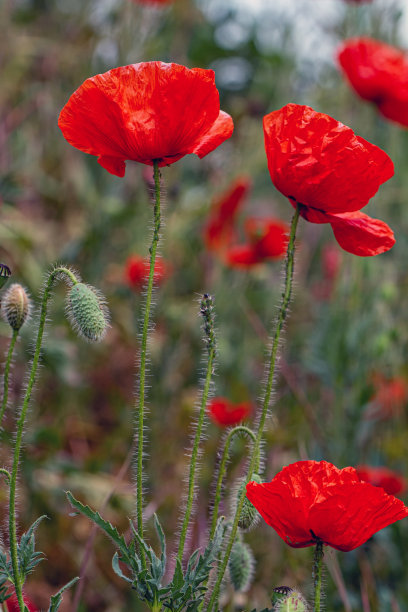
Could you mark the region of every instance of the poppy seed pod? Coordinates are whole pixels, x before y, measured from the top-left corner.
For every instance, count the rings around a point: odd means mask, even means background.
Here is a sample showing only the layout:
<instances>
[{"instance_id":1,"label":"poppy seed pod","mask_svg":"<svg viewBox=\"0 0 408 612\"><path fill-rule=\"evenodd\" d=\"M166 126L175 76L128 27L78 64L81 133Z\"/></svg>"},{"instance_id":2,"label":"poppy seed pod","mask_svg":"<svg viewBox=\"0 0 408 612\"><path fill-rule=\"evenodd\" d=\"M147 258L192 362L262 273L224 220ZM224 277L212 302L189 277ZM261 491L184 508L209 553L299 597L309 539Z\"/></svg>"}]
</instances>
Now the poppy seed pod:
<instances>
[{"instance_id":1,"label":"poppy seed pod","mask_svg":"<svg viewBox=\"0 0 408 612\"><path fill-rule=\"evenodd\" d=\"M244 502L239 520L238 525L242 530L247 531L256 525L260 515L257 510L249 500L246 496ZM235 506L237 505L242 493L246 487L246 482L244 478L239 485L236 495L235 500ZM257 483L261 483L262 481L261 477L257 474L254 473L251 478L251 480Z\"/></svg>"},{"instance_id":2,"label":"poppy seed pod","mask_svg":"<svg viewBox=\"0 0 408 612\"><path fill-rule=\"evenodd\" d=\"M250 587L252 582L254 571L255 562L251 548L240 539L237 539L232 548L228 566L230 578L233 586L236 591L243 592L247 591Z\"/></svg>"},{"instance_id":3,"label":"poppy seed pod","mask_svg":"<svg viewBox=\"0 0 408 612\"><path fill-rule=\"evenodd\" d=\"M108 312L105 303L105 299L95 288L83 283L76 283L70 290L67 297L67 304L66 308L67 314L75 331L90 341L100 341L104 336L109 325L108 318Z\"/></svg>"},{"instance_id":4,"label":"poppy seed pod","mask_svg":"<svg viewBox=\"0 0 408 612\"><path fill-rule=\"evenodd\" d=\"M6 292L2 300L1 310L4 320L7 321L11 328L15 331L19 331L29 316L31 309L31 304L26 291L20 284L14 283L10 287Z\"/></svg>"},{"instance_id":5,"label":"poppy seed pod","mask_svg":"<svg viewBox=\"0 0 408 612\"><path fill-rule=\"evenodd\" d=\"M289 595L278 601L274 607L274 609L280 612L308 612L309 608L306 601L300 592L295 590L292 590Z\"/></svg>"}]
</instances>

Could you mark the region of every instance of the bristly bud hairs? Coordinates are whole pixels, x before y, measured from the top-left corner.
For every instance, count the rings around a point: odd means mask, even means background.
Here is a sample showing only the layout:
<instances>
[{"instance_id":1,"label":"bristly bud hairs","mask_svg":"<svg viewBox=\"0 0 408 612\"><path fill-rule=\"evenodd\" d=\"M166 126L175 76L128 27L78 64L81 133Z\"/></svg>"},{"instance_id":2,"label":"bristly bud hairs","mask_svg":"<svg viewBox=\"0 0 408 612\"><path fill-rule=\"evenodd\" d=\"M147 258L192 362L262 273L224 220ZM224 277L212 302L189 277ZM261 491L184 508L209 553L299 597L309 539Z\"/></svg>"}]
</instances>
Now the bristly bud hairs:
<instances>
[{"instance_id":1,"label":"bristly bud hairs","mask_svg":"<svg viewBox=\"0 0 408 612\"><path fill-rule=\"evenodd\" d=\"M244 502L238 524L240 530L247 531L254 527L258 521L260 516L257 509L252 504L246 496ZM236 509L244 489L246 488L246 480L242 478L238 483L233 500L232 511L235 514ZM258 484L262 483L262 479L258 474L254 473L250 479Z\"/></svg>"},{"instance_id":2,"label":"bristly bud hairs","mask_svg":"<svg viewBox=\"0 0 408 612\"><path fill-rule=\"evenodd\" d=\"M8 266L2 263L0 263L0 288L1 290L11 276L11 272Z\"/></svg>"},{"instance_id":3,"label":"bristly bud hairs","mask_svg":"<svg viewBox=\"0 0 408 612\"><path fill-rule=\"evenodd\" d=\"M214 327L214 313L213 298L208 294L204 294L200 304L200 312L202 316L204 321L204 326L205 340L207 344L209 354L212 350L215 354L216 350L216 341Z\"/></svg>"},{"instance_id":4,"label":"bristly bud hairs","mask_svg":"<svg viewBox=\"0 0 408 612\"><path fill-rule=\"evenodd\" d=\"M109 315L105 299L99 291L91 286L80 282L73 285L67 296L66 311L68 316L75 331L89 341L93 341L98 342L103 338L109 326Z\"/></svg>"},{"instance_id":5,"label":"bristly bud hairs","mask_svg":"<svg viewBox=\"0 0 408 612\"><path fill-rule=\"evenodd\" d=\"M248 545L242 541L240 535L233 545L228 565L230 578L235 591L242 592L248 591L252 582L254 574L255 561L252 551Z\"/></svg>"},{"instance_id":6,"label":"bristly bud hairs","mask_svg":"<svg viewBox=\"0 0 408 612\"><path fill-rule=\"evenodd\" d=\"M1 311L3 319L7 322L14 331L18 332L29 316L31 311L31 303L26 291L20 284L15 283L11 285L2 298Z\"/></svg>"},{"instance_id":7,"label":"bristly bud hairs","mask_svg":"<svg viewBox=\"0 0 408 612\"><path fill-rule=\"evenodd\" d=\"M272 602L274 605L273 609L282 612L308 612L310 609L305 599L300 592L289 587L278 587L274 589Z\"/></svg>"}]
</instances>

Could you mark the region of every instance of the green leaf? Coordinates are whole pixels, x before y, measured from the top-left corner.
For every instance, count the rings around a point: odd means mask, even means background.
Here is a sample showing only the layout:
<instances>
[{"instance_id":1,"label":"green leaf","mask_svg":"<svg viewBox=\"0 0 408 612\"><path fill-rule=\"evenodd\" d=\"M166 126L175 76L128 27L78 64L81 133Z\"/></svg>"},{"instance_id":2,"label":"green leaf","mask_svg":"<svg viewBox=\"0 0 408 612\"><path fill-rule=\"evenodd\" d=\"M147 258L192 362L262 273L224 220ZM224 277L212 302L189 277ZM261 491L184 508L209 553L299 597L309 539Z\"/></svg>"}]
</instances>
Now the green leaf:
<instances>
[{"instance_id":1,"label":"green leaf","mask_svg":"<svg viewBox=\"0 0 408 612\"><path fill-rule=\"evenodd\" d=\"M124 574L120 568L119 563L119 556L117 552L116 552L113 557L112 562L112 567L115 572L119 577L128 582L132 584L133 580L129 578Z\"/></svg>"},{"instance_id":2,"label":"green leaf","mask_svg":"<svg viewBox=\"0 0 408 612\"><path fill-rule=\"evenodd\" d=\"M58 591L55 595L51 596L49 610L48 608L48 612L57 612L62 602L63 597L62 596L64 592L76 583L79 579L80 578L76 577L69 582Z\"/></svg>"},{"instance_id":3,"label":"green leaf","mask_svg":"<svg viewBox=\"0 0 408 612\"><path fill-rule=\"evenodd\" d=\"M43 519L48 517L44 515L36 520L30 527L27 532L23 533L17 547L19 566L20 572L24 578L33 571L36 566L44 559L43 552L35 552L35 530Z\"/></svg>"}]
</instances>

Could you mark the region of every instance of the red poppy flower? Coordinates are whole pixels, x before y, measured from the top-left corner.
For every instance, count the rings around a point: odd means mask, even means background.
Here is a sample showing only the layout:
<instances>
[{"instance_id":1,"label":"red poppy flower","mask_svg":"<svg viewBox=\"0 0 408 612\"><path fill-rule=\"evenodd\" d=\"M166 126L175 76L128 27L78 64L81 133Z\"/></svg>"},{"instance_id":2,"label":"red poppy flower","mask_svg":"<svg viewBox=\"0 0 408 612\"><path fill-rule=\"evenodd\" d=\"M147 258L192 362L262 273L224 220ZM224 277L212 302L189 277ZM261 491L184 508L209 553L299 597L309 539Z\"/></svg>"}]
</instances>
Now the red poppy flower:
<instances>
[{"instance_id":1,"label":"red poppy flower","mask_svg":"<svg viewBox=\"0 0 408 612\"><path fill-rule=\"evenodd\" d=\"M395 377L391 379L387 379L381 374L376 374L373 378L373 384L375 388L375 392L371 399L370 404L365 414L365 418L370 419L386 419L395 416L400 416L408 400L408 390L406 381L401 377Z\"/></svg>"},{"instance_id":2,"label":"red poppy flower","mask_svg":"<svg viewBox=\"0 0 408 612\"><path fill-rule=\"evenodd\" d=\"M408 126L408 55L401 51L380 41L368 38L356 38L345 41L339 51L338 56L339 63L351 85L359 96L365 100L373 102L378 108L382 115L404 126Z\"/></svg>"},{"instance_id":3,"label":"red poppy flower","mask_svg":"<svg viewBox=\"0 0 408 612\"><path fill-rule=\"evenodd\" d=\"M6 605L9 612L20 612L20 609L16 595L13 592L13 595L6 601ZM39 609L29 600L27 596L24 595L24 602L30 612L39 612Z\"/></svg>"},{"instance_id":4,"label":"red poppy flower","mask_svg":"<svg viewBox=\"0 0 408 612\"><path fill-rule=\"evenodd\" d=\"M74 93L61 111L58 124L68 142L83 152L98 156L98 163L111 173L123 177L125 173L125 160L131 160L150 165L157 159L160 166L169 165L192 152L202 158L232 135L233 125L231 117L219 109L219 93L216 88L213 71L196 68L191 69L175 64L168 64L157 61L136 64L120 67L87 79Z\"/></svg>"},{"instance_id":5,"label":"red poppy flower","mask_svg":"<svg viewBox=\"0 0 408 612\"><path fill-rule=\"evenodd\" d=\"M213 201L209 218L204 228L203 235L205 244L208 249L212 251L220 251L231 243L235 236L234 223L237 213L243 202L250 188L251 183L248 177L241 176L236 179L228 190Z\"/></svg>"},{"instance_id":6,"label":"red poppy flower","mask_svg":"<svg viewBox=\"0 0 408 612\"><path fill-rule=\"evenodd\" d=\"M406 481L401 475L385 467L380 466L376 467L365 465L361 465L356 468L357 473L361 480L365 482L368 482L374 486L383 488L386 493L390 495L396 495L402 492L406 489Z\"/></svg>"},{"instance_id":7,"label":"red poppy flower","mask_svg":"<svg viewBox=\"0 0 408 612\"><path fill-rule=\"evenodd\" d=\"M244 228L248 243L240 245L233 245L225 253L226 262L231 266L244 267L248 267L262 262L269 259L280 258L286 253L289 229L287 225L278 219L270 218L259 218L251 217L246 220Z\"/></svg>"},{"instance_id":8,"label":"red poppy flower","mask_svg":"<svg viewBox=\"0 0 408 612\"><path fill-rule=\"evenodd\" d=\"M408 509L401 500L386 494L382 489L361 481L355 469L351 467L340 469L325 461L300 461L283 468L269 483L249 482L247 486L247 497L267 522L288 545L297 548L312 546L320 539L325 544L342 551L350 551L363 544L376 532L396 521L408 516Z\"/></svg>"},{"instance_id":9,"label":"red poppy flower","mask_svg":"<svg viewBox=\"0 0 408 612\"><path fill-rule=\"evenodd\" d=\"M147 282L150 266L149 258L142 257L138 255L131 255L127 260L125 266L125 279L127 283L131 288L139 290L143 288ZM154 282L159 285L168 275L169 270L168 266L160 256L157 256L155 261Z\"/></svg>"},{"instance_id":10,"label":"red poppy flower","mask_svg":"<svg viewBox=\"0 0 408 612\"><path fill-rule=\"evenodd\" d=\"M393 163L384 151L355 135L351 129L327 115L314 111L311 107L290 104L264 117L265 145L270 175L276 188L288 198L293 206L299 205L301 215L307 220L314 223L330 223L337 241L344 250L360 256L376 255L390 249L395 243L393 232L384 222L369 217L360 211L377 191L380 185L394 175Z\"/></svg>"},{"instance_id":11,"label":"red poppy flower","mask_svg":"<svg viewBox=\"0 0 408 612\"><path fill-rule=\"evenodd\" d=\"M250 403L246 403L234 404L224 397L217 397L210 402L207 409L210 417L216 424L222 427L237 425L247 418L251 415L252 408Z\"/></svg>"}]
</instances>

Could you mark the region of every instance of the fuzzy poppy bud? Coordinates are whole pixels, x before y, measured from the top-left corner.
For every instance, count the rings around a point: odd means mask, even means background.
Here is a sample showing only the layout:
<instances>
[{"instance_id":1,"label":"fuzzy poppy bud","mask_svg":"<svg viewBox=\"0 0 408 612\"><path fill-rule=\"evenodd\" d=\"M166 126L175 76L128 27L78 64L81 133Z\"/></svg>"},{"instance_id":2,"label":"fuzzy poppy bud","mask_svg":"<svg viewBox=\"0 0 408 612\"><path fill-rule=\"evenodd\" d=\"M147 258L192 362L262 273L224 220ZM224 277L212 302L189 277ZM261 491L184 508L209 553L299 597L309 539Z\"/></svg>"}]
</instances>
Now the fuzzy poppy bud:
<instances>
[{"instance_id":1,"label":"fuzzy poppy bud","mask_svg":"<svg viewBox=\"0 0 408 612\"><path fill-rule=\"evenodd\" d=\"M257 510L248 499L246 496L244 502L239 520L238 525L242 530L246 531L250 529L255 525L259 518L259 514ZM245 478L239 485L235 499L235 504L236 506L242 494L246 487L246 483ZM251 480L259 484L263 481L258 474L254 473L251 478Z\"/></svg>"},{"instance_id":2,"label":"fuzzy poppy bud","mask_svg":"<svg viewBox=\"0 0 408 612\"><path fill-rule=\"evenodd\" d=\"M67 304L66 308L67 314L75 331L90 341L100 341L103 337L109 325L108 318L108 313L104 298L95 288L83 283L76 283L70 290L67 297Z\"/></svg>"},{"instance_id":3,"label":"fuzzy poppy bud","mask_svg":"<svg viewBox=\"0 0 408 612\"><path fill-rule=\"evenodd\" d=\"M11 275L11 272L9 268L4 264L0 263L0 289L4 286Z\"/></svg>"},{"instance_id":4,"label":"fuzzy poppy bud","mask_svg":"<svg viewBox=\"0 0 408 612\"><path fill-rule=\"evenodd\" d=\"M235 541L231 551L229 562L229 573L232 584L235 590L241 592L247 591L250 587L252 582L254 571L255 561L250 547L240 539Z\"/></svg>"},{"instance_id":5,"label":"fuzzy poppy bud","mask_svg":"<svg viewBox=\"0 0 408 612\"><path fill-rule=\"evenodd\" d=\"M278 601L275 605L273 609L280 612L308 612L309 608L306 601L300 592L296 590L291 590L289 594Z\"/></svg>"},{"instance_id":6,"label":"fuzzy poppy bud","mask_svg":"<svg viewBox=\"0 0 408 612\"><path fill-rule=\"evenodd\" d=\"M19 331L29 316L31 308L30 301L26 291L20 284L14 283L10 287L6 292L2 300L1 309L4 320L8 322L8 323L14 331Z\"/></svg>"}]
</instances>

